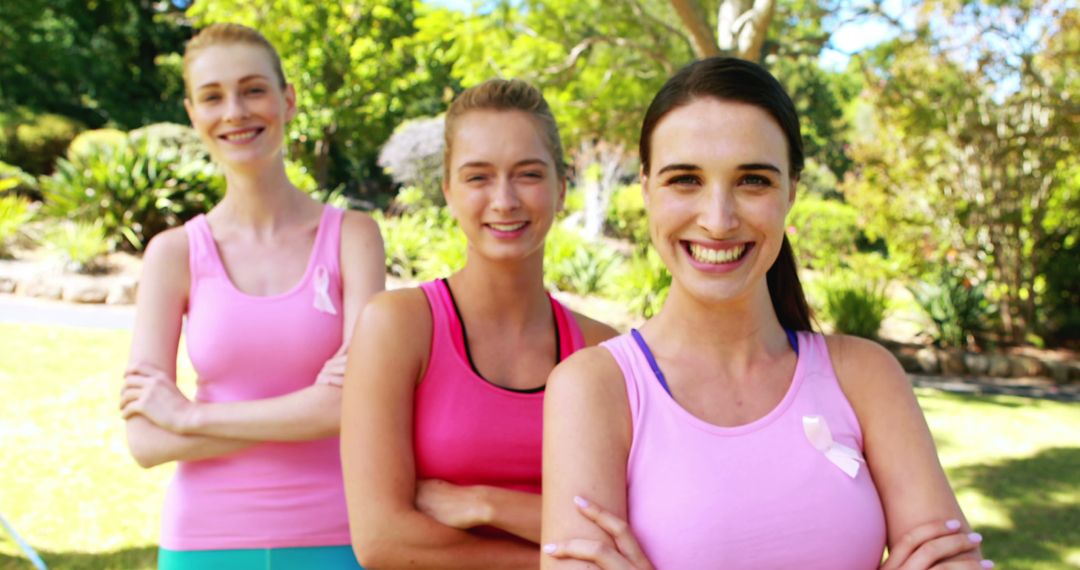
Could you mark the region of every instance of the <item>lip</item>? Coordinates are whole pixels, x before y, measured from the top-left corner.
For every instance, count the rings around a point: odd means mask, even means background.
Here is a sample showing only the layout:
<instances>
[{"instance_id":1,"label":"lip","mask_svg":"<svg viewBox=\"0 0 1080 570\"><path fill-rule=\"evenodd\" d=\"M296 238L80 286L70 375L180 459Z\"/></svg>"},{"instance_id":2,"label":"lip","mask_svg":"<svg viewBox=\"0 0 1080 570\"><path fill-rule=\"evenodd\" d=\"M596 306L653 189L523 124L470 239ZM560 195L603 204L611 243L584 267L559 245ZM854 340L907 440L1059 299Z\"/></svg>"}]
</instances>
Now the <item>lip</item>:
<instances>
[{"instance_id":1,"label":"lip","mask_svg":"<svg viewBox=\"0 0 1080 570\"><path fill-rule=\"evenodd\" d=\"M736 270L744 264L756 246L756 242L746 241L706 242L694 240L679 240L680 248L693 268L708 273L728 273ZM692 243L711 249L729 249L736 246L745 245L745 250L741 256L733 261L722 263L708 263L696 260L689 250Z\"/></svg>"},{"instance_id":2,"label":"lip","mask_svg":"<svg viewBox=\"0 0 1080 570\"><path fill-rule=\"evenodd\" d=\"M507 226L520 224L519 228L509 231L495 228L491 223L484 223L483 227L498 239L504 239L506 240L515 239L523 235L532 223L525 221L515 221L513 222L494 222L501 226Z\"/></svg>"},{"instance_id":3,"label":"lip","mask_svg":"<svg viewBox=\"0 0 1080 570\"><path fill-rule=\"evenodd\" d=\"M248 127L250 128L234 129L216 136L219 140L227 144L234 145L243 145L248 144L255 140L265 131L265 127ZM254 135L249 138L236 140L230 140L228 137L232 135L240 135L254 132Z\"/></svg>"}]
</instances>

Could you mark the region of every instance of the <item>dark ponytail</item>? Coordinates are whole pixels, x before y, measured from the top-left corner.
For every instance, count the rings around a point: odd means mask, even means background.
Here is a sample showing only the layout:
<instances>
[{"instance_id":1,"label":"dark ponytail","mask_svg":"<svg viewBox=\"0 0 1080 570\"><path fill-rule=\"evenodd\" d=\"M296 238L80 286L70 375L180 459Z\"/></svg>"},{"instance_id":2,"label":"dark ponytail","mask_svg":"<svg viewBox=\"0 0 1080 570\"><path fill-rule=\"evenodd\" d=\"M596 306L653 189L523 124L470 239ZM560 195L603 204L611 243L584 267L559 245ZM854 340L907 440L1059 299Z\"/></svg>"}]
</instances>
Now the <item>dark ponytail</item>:
<instances>
[{"instance_id":1,"label":"dark ponytail","mask_svg":"<svg viewBox=\"0 0 1080 570\"><path fill-rule=\"evenodd\" d=\"M774 310L781 325L786 329L798 331L812 331L811 314L797 271L797 267L792 248L786 235L785 235L777 258L767 272L766 279L770 296Z\"/></svg>"}]
</instances>

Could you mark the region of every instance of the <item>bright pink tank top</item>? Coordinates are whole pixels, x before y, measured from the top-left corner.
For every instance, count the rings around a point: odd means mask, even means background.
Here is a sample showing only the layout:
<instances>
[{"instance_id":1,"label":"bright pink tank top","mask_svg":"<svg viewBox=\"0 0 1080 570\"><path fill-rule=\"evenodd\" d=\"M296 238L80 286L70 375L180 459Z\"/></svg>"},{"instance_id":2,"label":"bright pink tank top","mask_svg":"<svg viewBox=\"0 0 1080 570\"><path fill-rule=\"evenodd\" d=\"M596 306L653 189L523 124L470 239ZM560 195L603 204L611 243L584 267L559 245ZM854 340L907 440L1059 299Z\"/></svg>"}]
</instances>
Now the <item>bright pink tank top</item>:
<instances>
[{"instance_id":1,"label":"bright pink tank top","mask_svg":"<svg viewBox=\"0 0 1080 570\"><path fill-rule=\"evenodd\" d=\"M886 533L883 510L869 470L861 463L853 478L809 440L804 418L822 417L835 442L861 458L862 435L855 413L841 390L832 367L824 337L800 331L798 361L791 386L777 407L758 420L737 427L720 427L698 419L679 405L661 386L642 347L628 333L604 343L624 373L633 427L627 474L629 523L645 552L658 570L699 568L863 570L877 568L883 555Z\"/></svg>"},{"instance_id":2,"label":"bright pink tank top","mask_svg":"<svg viewBox=\"0 0 1080 570\"><path fill-rule=\"evenodd\" d=\"M450 291L443 280L424 283L420 285L430 304L433 328L428 367L415 393L414 447L417 479L435 478L461 485L487 485L535 493L541 492L543 390L524 392L501 387L484 380L471 366L464 331ZM585 346L582 333L572 314L556 301L551 299L556 324L560 359Z\"/></svg>"},{"instance_id":3,"label":"bright pink tank top","mask_svg":"<svg viewBox=\"0 0 1080 570\"><path fill-rule=\"evenodd\" d=\"M275 296L251 296L236 289L226 273L205 216L198 216L184 225L189 240L191 284L186 326L186 340L190 358L198 375L197 402L231 402L280 396L312 385L321 367L342 344L342 294L339 258L342 210L325 206L305 275L291 290ZM266 442L236 453L206 460L180 462L166 496L160 546L173 550L199 550L344 545L350 543L337 437L301 442Z\"/></svg>"}]
</instances>

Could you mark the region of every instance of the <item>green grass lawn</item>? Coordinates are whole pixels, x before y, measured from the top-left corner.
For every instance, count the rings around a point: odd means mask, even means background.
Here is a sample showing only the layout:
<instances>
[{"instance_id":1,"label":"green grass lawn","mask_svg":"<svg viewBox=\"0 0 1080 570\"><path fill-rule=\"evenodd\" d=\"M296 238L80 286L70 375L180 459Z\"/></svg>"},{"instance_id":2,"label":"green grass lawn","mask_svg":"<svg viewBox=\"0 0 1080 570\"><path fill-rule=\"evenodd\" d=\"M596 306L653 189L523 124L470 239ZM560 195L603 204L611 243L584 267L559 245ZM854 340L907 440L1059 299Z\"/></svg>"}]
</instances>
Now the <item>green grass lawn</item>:
<instances>
[{"instance_id":1,"label":"green grass lawn","mask_svg":"<svg viewBox=\"0 0 1080 570\"><path fill-rule=\"evenodd\" d=\"M106 569L154 568L159 513L171 466L142 471L128 456L116 404L130 337L128 332L0 323L0 507L0 511L41 554L51 568ZM1080 405L999 396L989 397L958 396L921 388L918 393L937 440L943 461L970 521L985 537L984 553L1006 569L1045 569L1080 568ZM0 569L31 568L12 540L0 530ZM189 366L181 374L190 381Z\"/></svg>"}]
</instances>

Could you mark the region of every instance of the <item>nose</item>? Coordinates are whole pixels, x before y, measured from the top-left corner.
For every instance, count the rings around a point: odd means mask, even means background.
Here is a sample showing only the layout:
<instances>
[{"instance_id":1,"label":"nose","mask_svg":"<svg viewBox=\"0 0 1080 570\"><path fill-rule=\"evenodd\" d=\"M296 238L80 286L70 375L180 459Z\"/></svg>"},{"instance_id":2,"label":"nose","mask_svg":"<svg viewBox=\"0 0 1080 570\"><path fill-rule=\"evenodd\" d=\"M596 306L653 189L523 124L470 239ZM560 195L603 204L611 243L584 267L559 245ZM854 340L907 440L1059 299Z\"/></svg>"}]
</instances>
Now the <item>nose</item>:
<instances>
[{"instance_id":1,"label":"nose","mask_svg":"<svg viewBox=\"0 0 1080 570\"><path fill-rule=\"evenodd\" d=\"M713 237L723 237L739 227L740 222L737 207L737 203L732 189L717 184L707 192L702 193L702 200L697 223Z\"/></svg>"},{"instance_id":2,"label":"nose","mask_svg":"<svg viewBox=\"0 0 1080 570\"><path fill-rule=\"evenodd\" d=\"M492 198L492 208L497 211L506 212L512 211L518 208L521 203L515 186L509 176L500 176L494 188L494 194Z\"/></svg>"},{"instance_id":3,"label":"nose","mask_svg":"<svg viewBox=\"0 0 1080 570\"><path fill-rule=\"evenodd\" d=\"M246 105L242 97L238 96L227 96L226 101L226 108L224 118L227 121L234 122L248 118L248 113Z\"/></svg>"}]
</instances>

